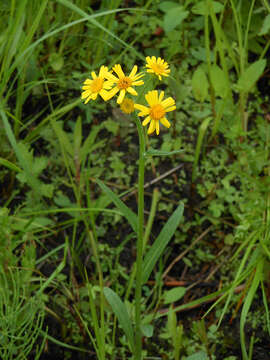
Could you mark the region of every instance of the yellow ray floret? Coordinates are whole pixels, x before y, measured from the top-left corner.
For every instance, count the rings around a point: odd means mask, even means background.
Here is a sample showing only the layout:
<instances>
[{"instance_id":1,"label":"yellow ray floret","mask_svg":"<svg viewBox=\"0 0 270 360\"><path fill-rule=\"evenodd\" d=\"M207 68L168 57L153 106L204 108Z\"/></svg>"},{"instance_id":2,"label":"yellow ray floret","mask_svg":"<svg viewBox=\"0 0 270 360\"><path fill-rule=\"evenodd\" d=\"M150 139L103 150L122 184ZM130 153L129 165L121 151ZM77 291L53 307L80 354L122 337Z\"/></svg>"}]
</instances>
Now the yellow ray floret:
<instances>
[{"instance_id":1,"label":"yellow ray floret","mask_svg":"<svg viewBox=\"0 0 270 360\"><path fill-rule=\"evenodd\" d=\"M169 98L163 100L164 96L164 91L161 91L159 96L157 89L149 92L145 95L145 98L149 106L149 107L139 104L134 105L135 109L140 110L138 116L146 117L141 125L146 126L150 123L148 130L148 135L155 131L158 136L160 131L160 126L159 122L161 122L165 127L169 128L171 123L165 118L166 113L175 110L176 108L174 99L171 97L167 97Z\"/></svg>"},{"instance_id":2,"label":"yellow ray floret","mask_svg":"<svg viewBox=\"0 0 270 360\"><path fill-rule=\"evenodd\" d=\"M93 70L91 73L92 79L86 79L83 84L83 88L82 86L83 91L81 95L81 99L85 99L85 104L89 102L91 100L96 100L97 96L100 95L105 101L107 92L106 90L110 90L111 88L109 82L105 80L105 77L108 72L108 68L104 66L101 66L98 76L96 74Z\"/></svg>"},{"instance_id":3,"label":"yellow ray floret","mask_svg":"<svg viewBox=\"0 0 270 360\"><path fill-rule=\"evenodd\" d=\"M118 76L116 76L111 73L106 73L106 78L110 86L113 87L108 93L106 99L107 100L111 99L113 96L119 92L119 95L117 99L117 104L121 104L124 99L126 92L131 93L129 94L137 96L137 93L133 87L134 86L139 86L144 84L143 80L138 80L143 76L142 72L137 74L137 66L135 65L129 75L130 76L125 75L120 65L116 64L113 68L114 73Z\"/></svg>"},{"instance_id":4,"label":"yellow ray floret","mask_svg":"<svg viewBox=\"0 0 270 360\"><path fill-rule=\"evenodd\" d=\"M149 73L153 73L158 76L159 80L162 80L162 76L169 76L170 71L168 63L159 57L157 59L155 56L149 57L150 56L146 57L146 68L148 68L147 71Z\"/></svg>"}]
</instances>

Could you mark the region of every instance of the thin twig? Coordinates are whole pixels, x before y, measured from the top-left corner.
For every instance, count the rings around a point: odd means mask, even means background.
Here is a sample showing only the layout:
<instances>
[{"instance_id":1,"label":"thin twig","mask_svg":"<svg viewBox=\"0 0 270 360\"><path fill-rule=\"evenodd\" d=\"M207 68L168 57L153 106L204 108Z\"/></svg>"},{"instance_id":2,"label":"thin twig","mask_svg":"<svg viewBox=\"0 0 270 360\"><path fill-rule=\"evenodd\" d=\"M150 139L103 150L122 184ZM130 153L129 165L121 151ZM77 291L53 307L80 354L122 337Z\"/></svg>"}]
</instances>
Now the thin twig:
<instances>
[{"instance_id":1,"label":"thin twig","mask_svg":"<svg viewBox=\"0 0 270 360\"><path fill-rule=\"evenodd\" d=\"M191 245L175 258L167 268L164 272L162 276L162 278L166 277L166 276L171 269L175 264L176 263L182 259L186 254L193 246L207 235L212 228L214 226L212 225L204 231L200 236L193 241Z\"/></svg>"},{"instance_id":2,"label":"thin twig","mask_svg":"<svg viewBox=\"0 0 270 360\"><path fill-rule=\"evenodd\" d=\"M150 186L158 182L168 176L180 169L183 165L184 164L181 164L175 167L176 168L171 169L163 174L152 180L148 182L144 185L144 189L145 189ZM134 189L129 193L123 196L123 200L124 200L137 192L137 189Z\"/></svg>"}]
</instances>

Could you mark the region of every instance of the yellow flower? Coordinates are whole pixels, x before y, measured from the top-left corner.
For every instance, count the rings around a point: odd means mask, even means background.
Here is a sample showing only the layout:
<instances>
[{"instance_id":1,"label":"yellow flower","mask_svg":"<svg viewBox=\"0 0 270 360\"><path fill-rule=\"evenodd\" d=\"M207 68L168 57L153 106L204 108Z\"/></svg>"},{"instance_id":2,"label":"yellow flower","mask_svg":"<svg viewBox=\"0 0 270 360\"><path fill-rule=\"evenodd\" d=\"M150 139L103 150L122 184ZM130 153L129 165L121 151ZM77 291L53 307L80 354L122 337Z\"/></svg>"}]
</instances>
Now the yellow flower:
<instances>
[{"instance_id":1,"label":"yellow flower","mask_svg":"<svg viewBox=\"0 0 270 360\"><path fill-rule=\"evenodd\" d=\"M153 73L157 75L160 81L161 79L162 81L162 76L169 76L170 71L168 63L159 57L158 58L157 60L155 56L152 56L150 59L149 55L146 59L147 64L146 65L148 74L149 73Z\"/></svg>"},{"instance_id":2,"label":"yellow flower","mask_svg":"<svg viewBox=\"0 0 270 360\"><path fill-rule=\"evenodd\" d=\"M122 102L120 106L121 109L124 113L129 114L133 112L134 110L134 103L132 99L126 98L122 101Z\"/></svg>"},{"instance_id":3,"label":"yellow flower","mask_svg":"<svg viewBox=\"0 0 270 360\"><path fill-rule=\"evenodd\" d=\"M137 92L134 90L132 86L137 86L145 84L142 80L138 80L144 75L142 73L138 73L136 76L137 70L137 66L135 65L129 75L130 76L125 76L125 75L121 67L121 65L117 64L113 67L113 71L117 74L118 77L110 73L107 73L105 77L109 80L108 82L111 87L113 87L108 93L106 97L106 101L112 98L116 93L120 91L117 101L118 104L121 104L125 96L126 92L136 96Z\"/></svg>"},{"instance_id":4,"label":"yellow flower","mask_svg":"<svg viewBox=\"0 0 270 360\"><path fill-rule=\"evenodd\" d=\"M148 129L148 134L153 133L156 129L156 134L159 135L160 127L159 120L165 127L169 128L171 123L165 118L166 113L175 110L176 108L174 99L171 97L166 98L168 99L163 100L164 96L164 91L161 92L159 96L157 90L153 90L148 92L145 96L146 101L149 105L149 107L139 104L134 105L135 109L141 110L138 116L147 116L141 125L146 126L150 121L150 125Z\"/></svg>"},{"instance_id":5,"label":"yellow flower","mask_svg":"<svg viewBox=\"0 0 270 360\"><path fill-rule=\"evenodd\" d=\"M81 99L86 99L85 104L89 102L92 98L92 100L96 100L97 96L100 95L105 101L107 92L106 90L110 90L111 88L108 81L105 81L105 76L108 72L108 68L104 66L101 66L98 77L94 71L91 72L92 79L87 79L84 81L82 89L84 90L81 95Z\"/></svg>"}]
</instances>

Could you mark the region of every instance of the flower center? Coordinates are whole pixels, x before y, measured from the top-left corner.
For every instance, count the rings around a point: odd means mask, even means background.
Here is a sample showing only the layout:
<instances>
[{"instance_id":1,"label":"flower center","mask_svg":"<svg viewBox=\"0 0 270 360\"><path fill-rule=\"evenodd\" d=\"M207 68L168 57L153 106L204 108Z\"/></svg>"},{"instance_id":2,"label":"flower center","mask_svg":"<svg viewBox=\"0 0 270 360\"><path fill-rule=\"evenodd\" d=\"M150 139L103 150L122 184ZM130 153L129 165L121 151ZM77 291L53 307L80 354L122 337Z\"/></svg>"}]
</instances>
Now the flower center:
<instances>
[{"instance_id":1,"label":"flower center","mask_svg":"<svg viewBox=\"0 0 270 360\"><path fill-rule=\"evenodd\" d=\"M133 112L134 110L134 102L130 99L124 99L120 106L121 109L124 113L129 114Z\"/></svg>"},{"instance_id":2,"label":"flower center","mask_svg":"<svg viewBox=\"0 0 270 360\"><path fill-rule=\"evenodd\" d=\"M93 93L97 93L102 89L103 85L104 79L100 77L98 77L94 79L91 84L91 89Z\"/></svg>"},{"instance_id":3,"label":"flower center","mask_svg":"<svg viewBox=\"0 0 270 360\"><path fill-rule=\"evenodd\" d=\"M150 111L150 115L153 120L159 120L164 117L165 113L165 111L162 105L158 104L152 106Z\"/></svg>"},{"instance_id":4,"label":"flower center","mask_svg":"<svg viewBox=\"0 0 270 360\"><path fill-rule=\"evenodd\" d=\"M119 80L117 85L119 89L126 89L131 86L132 82L130 78L128 77L124 77L120 79Z\"/></svg>"},{"instance_id":5,"label":"flower center","mask_svg":"<svg viewBox=\"0 0 270 360\"><path fill-rule=\"evenodd\" d=\"M161 64L153 64L152 66L155 73L159 74L163 74L165 70L164 66Z\"/></svg>"}]
</instances>

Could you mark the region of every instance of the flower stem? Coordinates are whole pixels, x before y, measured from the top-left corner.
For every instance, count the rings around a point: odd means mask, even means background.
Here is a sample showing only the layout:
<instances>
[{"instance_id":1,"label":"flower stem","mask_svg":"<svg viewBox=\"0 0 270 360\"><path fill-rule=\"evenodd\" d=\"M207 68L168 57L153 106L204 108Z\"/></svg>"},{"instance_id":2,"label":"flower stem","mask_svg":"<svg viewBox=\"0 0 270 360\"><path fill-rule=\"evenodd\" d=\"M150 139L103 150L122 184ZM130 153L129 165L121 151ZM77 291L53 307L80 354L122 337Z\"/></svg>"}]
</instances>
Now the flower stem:
<instances>
[{"instance_id":1,"label":"flower stem","mask_svg":"<svg viewBox=\"0 0 270 360\"><path fill-rule=\"evenodd\" d=\"M135 357L134 355L135 360L141 360L142 352L142 345L141 322L141 306L142 284L142 274L143 252L143 243L144 221L144 177L145 155L145 140L143 128L139 119L136 116L136 123L139 136L139 163L138 186L138 226L137 247L136 270L136 277L135 300Z\"/></svg>"}]
</instances>

